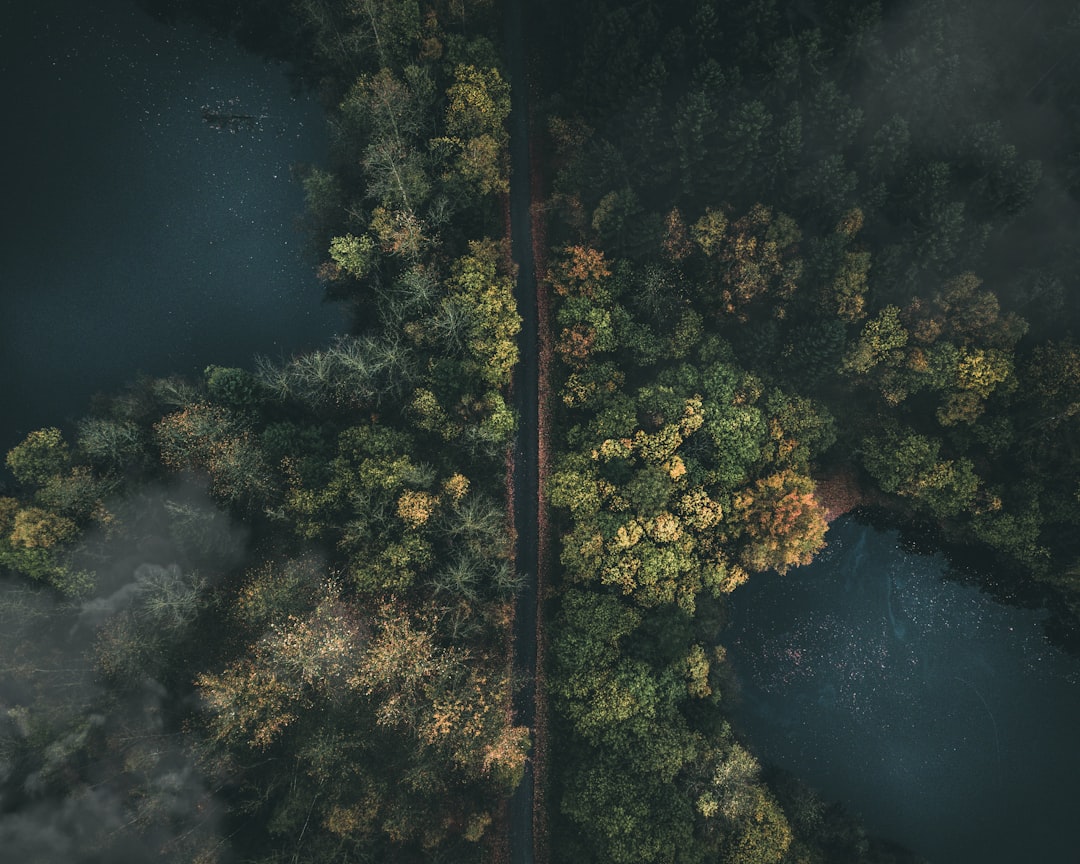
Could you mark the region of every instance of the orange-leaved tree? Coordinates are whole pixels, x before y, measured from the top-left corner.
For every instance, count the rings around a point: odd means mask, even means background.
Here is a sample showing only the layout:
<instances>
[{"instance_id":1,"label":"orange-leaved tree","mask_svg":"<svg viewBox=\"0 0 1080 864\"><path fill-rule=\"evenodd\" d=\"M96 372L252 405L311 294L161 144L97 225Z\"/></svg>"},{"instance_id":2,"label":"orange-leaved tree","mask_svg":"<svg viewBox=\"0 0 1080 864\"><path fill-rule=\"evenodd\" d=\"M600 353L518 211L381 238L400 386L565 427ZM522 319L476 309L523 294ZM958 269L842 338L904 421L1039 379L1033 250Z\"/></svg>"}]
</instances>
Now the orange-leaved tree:
<instances>
[{"instance_id":1,"label":"orange-leaved tree","mask_svg":"<svg viewBox=\"0 0 1080 864\"><path fill-rule=\"evenodd\" d=\"M757 572L772 568L784 574L790 567L809 563L815 553L825 546L824 538L827 528L823 509L814 496L814 480L789 468L760 479L735 497L735 508L741 518L746 541L740 556L743 565Z\"/></svg>"}]
</instances>

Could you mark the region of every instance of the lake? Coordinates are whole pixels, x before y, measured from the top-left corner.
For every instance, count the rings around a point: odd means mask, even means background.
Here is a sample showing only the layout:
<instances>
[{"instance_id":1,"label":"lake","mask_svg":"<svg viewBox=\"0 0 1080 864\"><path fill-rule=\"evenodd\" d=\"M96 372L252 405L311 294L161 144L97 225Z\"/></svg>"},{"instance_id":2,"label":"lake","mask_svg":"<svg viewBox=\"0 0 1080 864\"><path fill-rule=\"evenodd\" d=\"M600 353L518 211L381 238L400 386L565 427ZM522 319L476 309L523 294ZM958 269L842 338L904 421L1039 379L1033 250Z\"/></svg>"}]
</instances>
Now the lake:
<instances>
[{"instance_id":1,"label":"lake","mask_svg":"<svg viewBox=\"0 0 1080 864\"><path fill-rule=\"evenodd\" d=\"M731 597L731 626L724 637L742 691L735 715L758 756L795 774L829 800L841 800L877 834L900 842L932 861L947 864L1014 864L1018 861L1075 861L1075 820L1080 772L1080 661L1054 647L1045 634L1047 611L1002 605L970 583L946 578L949 566L942 556L917 554L903 548L896 531L881 531L846 516L833 524L828 535L829 547L813 564L787 573L758 575Z\"/></svg>"},{"instance_id":2,"label":"lake","mask_svg":"<svg viewBox=\"0 0 1080 864\"><path fill-rule=\"evenodd\" d=\"M324 119L316 99L295 89L285 69L189 27L169 27L151 18L127 0L44 0L9 7L0 28L0 71L4 75L2 148L6 195L0 243L0 443L4 451L34 427L62 424L83 414L94 391L114 391L139 373L198 375L207 364L248 365L256 352L276 357L319 346L346 326L340 309L325 304L297 223L303 212L303 194L291 166L322 161L326 150ZM203 117L203 109L258 116L231 132L211 127Z\"/></svg>"}]
</instances>

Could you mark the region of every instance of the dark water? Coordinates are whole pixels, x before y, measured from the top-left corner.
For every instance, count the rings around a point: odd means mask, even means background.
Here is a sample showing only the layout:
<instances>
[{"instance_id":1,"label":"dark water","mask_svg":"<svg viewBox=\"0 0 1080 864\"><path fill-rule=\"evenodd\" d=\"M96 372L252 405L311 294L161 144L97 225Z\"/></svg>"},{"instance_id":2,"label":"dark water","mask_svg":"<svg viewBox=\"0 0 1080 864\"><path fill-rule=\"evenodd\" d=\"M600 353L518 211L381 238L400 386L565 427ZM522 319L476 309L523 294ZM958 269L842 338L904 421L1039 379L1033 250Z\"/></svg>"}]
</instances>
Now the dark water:
<instances>
[{"instance_id":1,"label":"dark water","mask_svg":"<svg viewBox=\"0 0 1080 864\"><path fill-rule=\"evenodd\" d=\"M303 208L300 184L291 177L291 165L321 161L325 148L324 124L315 99L295 92L282 66L269 64L229 43L186 28L168 28L140 12L130 0L0 0L0 72L5 80L0 105L4 199L0 227L0 443L5 448L30 429L81 415L93 391L115 389L138 373L198 373L206 364L247 365L255 352L278 356L321 344L343 324L338 310L320 303L321 292L295 226ZM263 116L233 133L213 129L202 119L202 106Z\"/></svg>"},{"instance_id":2,"label":"dark water","mask_svg":"<svg viewBox=\"0 0 1080 864\"><path fill-rule=\"evenodd\" d=\"M947 565L942 557L911 554L898 547L896 532L883 532L843 518L829 530L829 550L812 565L782 576L760 575L732 597L733 622L725 640L744 691L739 717L759 755L795 773L827 798L843 801L874 830L941 864L1080 861L1075 830L1080 794L1080 664L1050 645L1043 632L1044 612L999 605L975 587L941 579Z\"/></svg>"}]
</instances>

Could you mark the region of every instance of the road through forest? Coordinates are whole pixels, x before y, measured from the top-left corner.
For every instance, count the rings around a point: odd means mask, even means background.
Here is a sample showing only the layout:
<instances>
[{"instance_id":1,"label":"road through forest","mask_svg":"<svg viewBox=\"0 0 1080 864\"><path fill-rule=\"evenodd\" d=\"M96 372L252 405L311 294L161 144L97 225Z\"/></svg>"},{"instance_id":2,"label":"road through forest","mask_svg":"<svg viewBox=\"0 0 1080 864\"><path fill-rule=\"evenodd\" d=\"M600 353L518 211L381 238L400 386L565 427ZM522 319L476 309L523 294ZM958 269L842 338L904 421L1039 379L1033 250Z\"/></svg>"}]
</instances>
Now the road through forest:
<instances>
[{"instance_id":1,"label":"road through forest","mask_svg":"<svg viewBox=\"0 0 1080 864\"><path fill-rule=\"evenodd\" d=\"M514 630L514 672L521 685L516 692L514 706L517 723L533 728L535 745L537 633L537 580L539 557L539 350L537 292L531 225L530 153L523 11L524 0L506 0L505 17L508 74L511 87L510 143L511 166L510 211L512 254L519 268L515 296L522 327L519 337L520 358L513 381L514 406L520 422L515 446L513 479L516 544L516 566L523 585L517 599ZM511 799L509 832L511 864L531 864L534 860L534 767L531 758L526 765L524 778Z\"/></svg>"}]
</instances>

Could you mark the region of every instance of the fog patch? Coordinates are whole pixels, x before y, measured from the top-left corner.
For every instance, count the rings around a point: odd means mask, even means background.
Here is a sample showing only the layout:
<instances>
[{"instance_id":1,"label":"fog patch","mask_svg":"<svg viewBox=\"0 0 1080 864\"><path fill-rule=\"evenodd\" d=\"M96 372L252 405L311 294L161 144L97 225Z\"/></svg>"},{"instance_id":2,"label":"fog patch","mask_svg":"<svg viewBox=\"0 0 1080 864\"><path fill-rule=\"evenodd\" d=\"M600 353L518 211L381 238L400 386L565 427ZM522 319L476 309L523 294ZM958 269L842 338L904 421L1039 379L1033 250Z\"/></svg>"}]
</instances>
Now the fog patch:
<instances>
[{"instance_id":1,"label":"fog patch","mask_svg":"<svg viewBox=\"0 0 1080 864\"><path fill-rule=\"evenodd\" d=\"M180 483L145 489L106 505L116 519L85 537L78 553L79 565L97 574L93 594L78 600L65 599L24 580L0 579L0 844L5 860L35 862L119 862L220 860L222 843L217 831L223 809L197 761L195 742L179 723L193 704L191 680L199 669L189 667L195 628L212 592L244 559L248 534L215 506L200 483L184 478Z\"/></svg>"}]
</instances>

